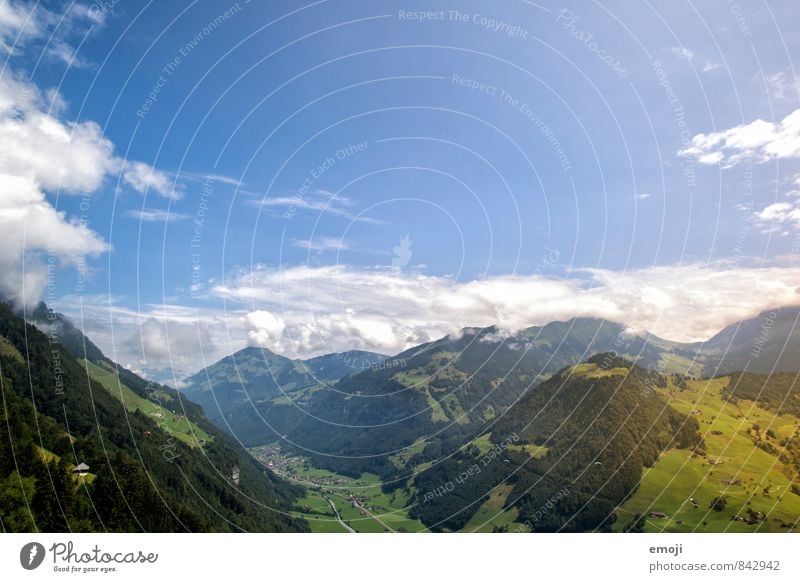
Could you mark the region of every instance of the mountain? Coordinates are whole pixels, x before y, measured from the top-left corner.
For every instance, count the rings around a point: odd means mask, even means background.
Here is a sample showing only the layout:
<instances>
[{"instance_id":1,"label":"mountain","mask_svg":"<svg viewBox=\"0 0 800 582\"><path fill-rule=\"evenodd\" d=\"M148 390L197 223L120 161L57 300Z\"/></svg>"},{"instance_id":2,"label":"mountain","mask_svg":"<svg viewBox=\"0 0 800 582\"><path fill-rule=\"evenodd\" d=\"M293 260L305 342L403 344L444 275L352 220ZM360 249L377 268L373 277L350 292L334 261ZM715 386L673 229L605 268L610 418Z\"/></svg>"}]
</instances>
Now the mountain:
<instances>
[{"instance_id":1,"label":"mountain","mask_svg":"<svg viewBox=\"0 0 800 582\"><path fill-rule=\"evenodd\" d=\"M334 382L346 376L379 366L388 356L371 352L358 350L353 350L344 352L324 355L303 361L316 380L324 382Z\"/></svg>"},{"instance_id":2,"label":"mountain","mask_svg":"<svg viewBox=\"0 0 800 582\"><path fill-rule=\"evenodd\" d=\"M237 433L237 416L243 411L272 402L300 401L327 383L332 383L348 375L376 366L387 357L373 352L351 351L321 356L307 360L293 360L259 347L248 347L227 357L186 379L187 386L182 392L192 400L201 405L210 419L225 427L230 424L233 433Z\"/></svg>"},{"instance_id":3,"label":"mountain","mask_svg":"<svg viewBox=\"0 0 800 582\"><path fill-rule=\"evenodd\" d=\"M186 394L209 408L210 388L218 402L226 403L224 422L211 411L212 418L248 447L274 443L309 458L316 466L353 477L369 472L380 476L387 490L401 486L422 468L459 452L464 445L492 431L499 418L514 418L520 400L558 372L605 352L626 358L641 370L650 370L666 377L696 378L735 365L731 346L754 345L764 324L746 322L728 329L706 343L688 344L667 341L650 334L631 333L624 325L596 318L576 318L510 333L496 327L472 328L416 347L334 381L336 374L328 375L306 362L292 361L255 347L228 358L195 376ZM776 310L771 318L772 335L765 341L759 365L791 361L775 357L774 345L794 342L793 310ZM345 361L344 355L323 356L320 361ZM205 376L205 385L197 384Z\"/></svg>"},{"instance_id":4,"label":"mountain","mask_svg":"<svg viewBox=\"0 0 800 582\"><path fill-rule=\"evenodd\" d=\"M727 327L706 342L697 346L698 351L706 361L706 374L714 375L736 371L764 373L796 371L800 370L800 307L785 307L765 311L753 318L735 323Z\"/></svg>"},{"instance_id":5,"label":"mountain","mask_svg":"<svg viewBox=\"0 0 800 582\"><path fill-rule=\"evenodd\" d=\"M223 425L245 444L254 446L276 441L313 456L319 465L352 475L367 471L377 473L386 479L455 450L473 438L531 388L562 368L582 361L595 353L614 350L650 365L685 373L692 368L691 352L659 338L629 333L624 326L600 319L578 318L508 334L495 327L465 329L461 333L419 346L344 377L334 384L312 373L317 361L299 363L257 348L249 348L218 363L190 378L186 396L202 404L211 418L220 423L216 409L225 410ZM345 357L334 355L316 359L327 362L346 361Z\"/></svg>"},{"instance_id":6,"label":"mountain","mask_svg":"<svg viewBox=\"0 0 800 582\"><path fill-rule=\"evenodd\" d=\"M41 306L36 311L37 326L29 324L6 304L0 304L0 370L4 407L0 415L0 523L4 531L115 531L119 532L236 531L307 531L307 523L290 516L288 509L303 490L276 477L203 416L202 409L171 388L146 381L110 361L65 318ZM78 465L89 465L79 475Z\"/></svg>"},{"instance_id":7,"label":"mountain","mask_svg":"<svg viewBox=\"0 0 800 582\"><path fill-rule=\"evenodd\" d=\"M615 508L637 488L644 467L652 466L663 451L671 447L692 450L703 448L698 421L672 408L657 389L667 387L666 378L611 354L598 354L584 363L565 368L522 397L492 428L483 440L489 448L473 443L463 448L455 455L417 475L413 481L415 496L412 514L434 530L459 530L467 524L495 487L504 488L503 510L514 510L516 520L537 531L573 531L608 530L615 519ZM473 472L474 478L463 478Z\"/></svg>"},{"instance_id":8,"label":"mountain","mask_svg":"<svg viewBox=\"0 0 800 582\"><path fill-rule=\"evenodd\" d=\"M795 530L800 523L800 388L796 373L756 374L739 372L713 378L689 379L680 375L661 375L609 354L599 354L582 363L562 370L522 398L493 428L454 453L417 472L404 486L412 495L408 503L410 513L435 531L521 531L775 532Z\"/></svg>"},{"instance_id":9,"label":"mountain","mask_svg":"<svg viewBox=\"0 0 800 582\"><path fill-rule=\"evenodd\" d=\"M680 381L658 389L676 410L690 415L700 423L703 448L694 453L673 448L664 452L653 466L645 470L638 488L619 508L615 531L630 529L649 532L768 532L795 531L800 523L800 389L796 373L758 374L738 372L712 378Z\"/></svg>"}]
</instances>

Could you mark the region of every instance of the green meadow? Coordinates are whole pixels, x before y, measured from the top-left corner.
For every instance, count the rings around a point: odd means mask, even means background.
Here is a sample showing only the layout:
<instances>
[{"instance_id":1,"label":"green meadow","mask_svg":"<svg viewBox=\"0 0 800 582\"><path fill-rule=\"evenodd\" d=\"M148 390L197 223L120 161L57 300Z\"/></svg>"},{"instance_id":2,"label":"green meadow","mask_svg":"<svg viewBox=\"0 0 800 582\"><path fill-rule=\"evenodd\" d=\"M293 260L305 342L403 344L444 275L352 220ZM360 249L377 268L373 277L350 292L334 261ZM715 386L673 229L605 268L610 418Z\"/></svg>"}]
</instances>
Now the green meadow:
<instances>
[{"instance_id":1,"label":"green meadow","mask_svg":"<svg viewBox=\"0 0 800 582\"><path fill-rule=\"evenodd\" d=\"M730 379L723 377L710 380L687 381L684 389L678 389L671 381L666 389L660 390L674 408L697 419L705 442L705 456L686 450L670 449L662 455L653 467L645 469L639 489L618 509L616 529L623 529L637 513L645 516L645 532L785 532L797 525L800 515L800 497L791 490L797 472L778 457L763 450L753 443L756 436L780 449L779 441L795 433L798 423L795 417L774 414L746 400L729 403L721 394ZM723 496L726 504L720 512L711 508L712 501ZM651 512L665 513L667 517L650 517Z\"/></svg>"},{"instance_id":2,"label":"green meadow","mask_svg":"<svg viewBox=\"0 0 800 582\"><path fill-rule=\"evenodd\" d=\"M173 397L166 392L158 391L154 392L154 398L143 398L126 385L120 381L116 371L108 367L101 367L82 358L79 362L87 369L90 376L121 401L130 413L138 410L152 418L162 430L192 447L198 447L211 441L213 437L183 415L177 415L157 403L171 401Z\"/></svg>"}]
</instances>

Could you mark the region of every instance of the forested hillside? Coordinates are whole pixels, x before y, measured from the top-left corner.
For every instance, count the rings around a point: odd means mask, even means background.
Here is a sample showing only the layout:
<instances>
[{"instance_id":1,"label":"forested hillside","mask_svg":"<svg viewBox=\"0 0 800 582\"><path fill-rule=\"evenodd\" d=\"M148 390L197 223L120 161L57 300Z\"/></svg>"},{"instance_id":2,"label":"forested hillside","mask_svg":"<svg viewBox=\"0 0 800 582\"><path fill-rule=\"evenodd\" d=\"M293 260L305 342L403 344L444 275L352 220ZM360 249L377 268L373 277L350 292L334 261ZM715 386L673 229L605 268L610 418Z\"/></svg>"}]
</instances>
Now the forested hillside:
<instances>
[{"instance_id":1,"label":"forested hillside","mask_svg":"<svg viewBox=\"0 0 800 582\"><path fill-rule=\"evenodd\" d=\"M0 376L3 407L0 413L0 520L3 531L176 531L305 531L305 522L287 516L285 510L303 490L287 484L264 469L248 453L204 418L199 407L186 402L172 389L146 381L108 361L93 345L82 354L83 342L59 315L52 314L52 335L46 335L7 306L0 303ZM69 330L67 349L59 343L59 333ZM75 467L83 464L89 467L79 475Z\"/></svg>"}]
</instances>

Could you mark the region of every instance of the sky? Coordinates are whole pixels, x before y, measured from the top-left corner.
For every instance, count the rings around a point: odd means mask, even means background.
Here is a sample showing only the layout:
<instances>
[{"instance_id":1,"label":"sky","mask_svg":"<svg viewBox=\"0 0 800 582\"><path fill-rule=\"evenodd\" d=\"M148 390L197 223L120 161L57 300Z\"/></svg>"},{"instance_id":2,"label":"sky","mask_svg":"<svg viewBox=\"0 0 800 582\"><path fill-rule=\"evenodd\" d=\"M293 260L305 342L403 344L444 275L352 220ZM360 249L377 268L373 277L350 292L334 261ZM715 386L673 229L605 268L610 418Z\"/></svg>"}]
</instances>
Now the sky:
<instances>
[{"instance_id":1,"label":"sky","mask_svg":"<svg viewBox=\"0 0 800 582\"><path fill-rule=\"evenodd\" d=\"M706 339L726 325L774 306L800 304L800 77L795 66L800 40L791 28L799 12L795 3L676 2L380 1L200 1L180 3L109 0L50 2L2 0L0 9L0 295L20 306L42 301L71 317L108 356L140 373L181 386L181 378L247 345L259 345L292 358L363 348L390 354L469 326L497 325L512 330L577 316L600 316L680 342Z\"/></svg>"}]
</instances>

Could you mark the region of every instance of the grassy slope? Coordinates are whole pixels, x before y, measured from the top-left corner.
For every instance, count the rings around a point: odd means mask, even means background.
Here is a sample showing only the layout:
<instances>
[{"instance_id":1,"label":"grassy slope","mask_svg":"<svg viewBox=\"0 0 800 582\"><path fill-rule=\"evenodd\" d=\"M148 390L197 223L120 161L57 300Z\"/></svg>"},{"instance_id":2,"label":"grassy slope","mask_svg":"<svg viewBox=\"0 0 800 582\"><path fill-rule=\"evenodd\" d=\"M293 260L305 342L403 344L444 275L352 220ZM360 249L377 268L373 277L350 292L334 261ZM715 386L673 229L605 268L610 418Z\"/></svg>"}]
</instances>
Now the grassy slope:
<instances>
[{"instance_id":1,"label":"grassy slope","mask_svg":"<svg viewBox=\"0 0 800 582\"><path fill-rule=\"evenodd\" d=\"M514 508L503 512L503 507L509 495L513 489L513 484L502 484L494 489L490 494L488 500L484 502L475 514L461 531L469 533L491 533L495 527L508 526L508 531L513 532L519 529L521 524L514 523L518 516L518 510Z\"/></svg>"},{"instance_id":2,"label":"grassy slope","mask_svg":"<svg viewBox=\"0 0 800 582\"><path fill-rule=\"evenodd\" d=\"M779 416L754 405L751 401L741 400L736 405L726 402L719 394L729 381L727 377L710 380L688 382L685 390L675 390L671 383L663 392L673 407L698 419L708 452L707 457L693 456L689 450L671 450L665 453L653 467L645 470L639 489L622 507L618 514L617 530L625 526L635 513L664 512L670 515L668 519L647 518L645 531L685 532L690 531L722 532L787 531L781 523L796 523L800 517L800 497L790 491L791 479L798 477L776 457L753 445L751 428L754 423L760 424L763 438L768 427L774 431L778 440L794 433L798 420L791 416ZM768 515L767 521L751 524L731 520L731 516L744 515L748 508ZM727 496L727 506L721 513L709 509L710 502L719 495ZM694 497L698 508L688 501ZM764 487L769 487L769 495L764 494ZM735 485L722 483L739 480Z\"/></svg>"},{"instance_id":3,"label":"grassy slope","mask_svg":"<svg viewBox=\"0 0 800 582\"><path fill-rule=\"evenodd\" d=\"M87 368L91 377L103 385L112 394L121 400L129 412L140 410L145 414L150 415L159 426L164 431L192 447L199 447L201 441L207 443L211 441L213 437L185 417L178 420L175 414L161 406L153 400L143 398L120 381L115 371L106 368L102 368L82 358L79 362ZM158 393L157 397L163 400L172 398L168 394Z\"/></svg>"}]
</instances>

